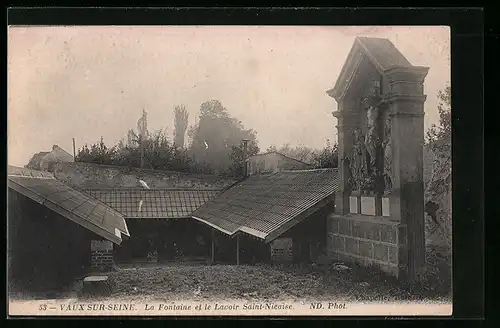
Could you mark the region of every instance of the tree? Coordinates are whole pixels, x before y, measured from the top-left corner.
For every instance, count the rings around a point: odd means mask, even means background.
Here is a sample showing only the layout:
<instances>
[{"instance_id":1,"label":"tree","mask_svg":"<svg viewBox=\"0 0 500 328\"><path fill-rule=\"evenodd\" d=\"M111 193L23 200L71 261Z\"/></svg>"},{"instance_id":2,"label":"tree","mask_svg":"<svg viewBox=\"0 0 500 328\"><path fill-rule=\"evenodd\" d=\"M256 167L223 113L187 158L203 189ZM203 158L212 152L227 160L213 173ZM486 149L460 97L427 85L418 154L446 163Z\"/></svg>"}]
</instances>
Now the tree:
<instances>
[{"instance_id":1,"label":"tree","mask_svg":"<svg viewBox=\"0 0 500 328\"><path fill-rule=\"evenodd\" d=\"M451 177L451 88L449 84L443 90L438 92L438 101L439 125L432 125L427 132L426 137L426 161L432 161L432 172L426 182L425 190L426 212L431 220L426 220L426 232L430 238L435 243L443 245L451 249Z\"/></svg>"},{"instance_id":2,"label":"tree","mask_svg":"<svg viewBox=\"0 0 500 328\"><path fill-rule=\"evenodd\" d=\"M136 144L140 147L140 167L143 168L144 166L144 141L149 137L149 133L147 127L147 113L143 108L142 115L139 119L137 123L137 134L131 128L128 132L128 142L130 147Z\"/></svg>"},{"instance_id":3,"label":"tree","mask_svg":"<svg viewBox=\"0 0 500 328\"><path fill-rule=\"evenodd\" d=\"M139 119L137 123L137 129L139 138L145 139L148 137L149 131L148 133L147 122L147 113L143 108L142 113L142 115Z\"/></svg>"},{"instance_id":4,"label":"tree","mask_svg":"<svg viewBox=\"0 0 500 328\"><path fill-rule=\"evenodd\" d=\"M322 149L315 149L304 146L297 146L293 147L288 143L286 143L279 148L273 145L269 146L265 152L277 152L294 159L310 164L315 168L336 168L338 163L338 149L337 144L331 145L328 139L326 146Z\"/></svg>"},{"instance_id":5,"label":"tree","mask_svg":"<svg viewBox=\"0 0 500 328\"><path fill-rule=\"evenodd\" d=\"M104 164L108 165L113 164L114 157L116 153L115 147L108 148L105 144L102 137L98 143L92 144L90 149L86 143L81 149L79 149L75 159L75 161L79 162L83 162L99 164Z\"/></svg>"},{"instance_id":6,"label":"tree","mask_svg":"<svg viewBox=\"0 0 500 328\"><path fill-rule=\"evenodd\" d=\"M166 136L161 130L151 135L144 143L144 153L145 161L151 168L155 169L179 171L185 171L190 169L190 160L185 150L176 147Z\"/></svg>"},{"instance_id":7,"label":"tree","mask_svg":"<svg viewBox=\"0 0 500 328\"><path fill-rule=\"evenodd\" d=\"M144 167L150 169L180 171L193 171L192 161L187 154L186 150L175 147L161 130L153 134L147 134L147 138L143 140L144 162ZM90 147L86 144L79 150L75 160L81 162L124 166L141 168L141 149L136 146L125 145L122 140L116 145L110 148L106 146L101 138L101 142L91 145Z\"/></svg>"},{"instance_id":8,"label":"tree","mask_svg":"<svg viewBox=\"0 0 500 328\"><path fill-rule=\"evenodd\" d=\"M276 146L274 145L269 146L266 150L266 153L272 152L276 152L278 151Z\"/></svg>"},{"instance_id":9,"label":"tree","mask_svg":"<svg viewBox=\"0 0 500 328\"><path fill-rule=\"evenodd\" d=\"M137 141L138 139L137 135L134 131L133 129L129 129L127 133L127 144L129 147L133 147L137 145Z\"/></svg>"},{"instance_id":10,"label":"tree","mask_svg":"<svg viewBox=\"0 0 500 328\"><path fill-rule=\"evenodd\" d=\"M287 143L283 145L276 151L291 158L304 162L309 163L313 160L313 156L314 150L311 148L304 146L297 146L293 147L288 143Z\"/></svg>"},{"instance_id":11,"label":"tree","mask_svg":"<svg viewBox=\"0 0 500 328\"><path fill-rule=\"evenodd\" d=\"M184 139L188 125L188 121L189 115L184 105L175 106L174 111L174 128L175 126L174 135L174 145L181 148L184 147Z\"/></svg>"},{"instance_id":12,"label":"tree","mask_svg":"<svg viewBox=\"0 0 500 328\"><path fill-rule=\"evenodd\" d=\"M445 146L449 144L451 147L451 86L447 85L444 90L440 90L438 93L438 98L439 102L438 106L439 120L439 124L437 127L434 123L428 130L426 136L426 144L430 146L434 150L438 150L438 148Z\"/></svg>"},{"instance_id":13,"label":"tree","mask_svg":"<svg viewBox=\"0 0 500 328\"><path fill-rule=\"evenodd\" d=\"M231 158L232 164L229 170L229 174L236 177L244 177L244 168L246 164L246 161L250 155L251 156L258 154L260 150L256 142L252 140L247 146L247 153L245 154L243 143L237 146L232 146L231 153Z\"/></svg>"},{"instance_id":14,"label":"tree","mask_svg":"<svg viewBox=\"0 0 500 328\"><path fill-rule=\"evenodd\" d=\"M313 159L312 163L315 168L338 168L338 145L335 143L332 147L330 140L327 140L326 147L319 151L312 154Z\"/></svg>"},{"instance_id":15,"label":"tree","mask_svg":"<svg viewBox=\"0 0 500 328\"><path fill-rule=\"evenodd\" d=\"M201 165L210 167L215 170L225 172L233 166L232 151L234 146L238 146L244 138L249 140L249 147L253 144L257 145L256 132L250 129L245 129L240 121L230 116L227 110L219 100L210 100L201 104L200 108L200 112L197 123L188 129L188 135L192 140L189 151L194 161Z\"/></svg>"}]
</instances>

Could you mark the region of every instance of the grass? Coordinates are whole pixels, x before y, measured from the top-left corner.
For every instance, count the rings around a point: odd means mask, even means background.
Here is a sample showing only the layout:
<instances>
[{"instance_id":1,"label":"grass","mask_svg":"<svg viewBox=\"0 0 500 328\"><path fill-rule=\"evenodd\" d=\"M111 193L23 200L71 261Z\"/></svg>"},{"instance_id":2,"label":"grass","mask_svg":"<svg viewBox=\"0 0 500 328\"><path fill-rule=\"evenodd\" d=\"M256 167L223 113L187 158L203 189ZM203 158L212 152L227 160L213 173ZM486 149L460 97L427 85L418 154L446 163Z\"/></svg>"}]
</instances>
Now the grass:
<instances>
[{"instance_id":1,"label":"grass","mask_svg":"<svg viewBox=\"0 0 500 328\"><path fill-rule=\"evenodd\" d=\"M253 265L194 265L173 264L166 266L147 267L141 266L125 269L121 268L109 274L113 287L112 299L126 299L138 301L193 300L297 300L301 301L316 300L332 300L350 302L431 301L451 301L451 270L446 264L446 259L438 256L439 251L428 252L428 268L424 273L422 281L417 285L403 284L395 279L377 271L351 265L347 270L337 271L331 265L325 279L324 268L312 265L273 265L269 264Z\"/></svg>"},{"instance_id":2,"label":"grass","mask_svg":"<svg viewBox=\"0 0 500 328\"><path fill-rule=\"evenodd\" d=\"M193 265L177 263L153 266L141 264L130 267L118 267L113 271L108 273L113 293L107 300L127 300L139 302L190 300L205 300L277 301L281 300L312 301L331 300L349 302L437 301L442 302L451 301L451 271L449 257L444 250L434 247L427 250L427 267L421 281L417 286L403 283L378 271L348 264L349 269L338 271L330 266L325 276L325 268L318 265L274 265L268 264L246 265ZM82 280L73 286L72 291L48 297L57 299L81 297ZM23 299L44 298L43 295L28 295L24 293L21 297L13 297Z\"/></svg>"}]
</instances>

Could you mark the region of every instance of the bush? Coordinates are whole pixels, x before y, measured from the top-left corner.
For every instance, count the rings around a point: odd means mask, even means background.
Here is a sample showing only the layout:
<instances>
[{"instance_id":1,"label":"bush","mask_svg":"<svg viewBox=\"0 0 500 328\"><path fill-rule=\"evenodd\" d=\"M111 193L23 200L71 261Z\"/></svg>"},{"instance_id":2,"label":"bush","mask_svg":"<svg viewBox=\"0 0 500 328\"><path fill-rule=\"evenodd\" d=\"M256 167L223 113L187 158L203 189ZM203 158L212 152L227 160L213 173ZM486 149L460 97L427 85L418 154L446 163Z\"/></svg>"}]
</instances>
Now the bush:
<instances>
[{"instance_id":1,"label":"bush","mask_svg":"<svg viewBox=\"0 0 500 328\"><path fill-rule=\"evenodd\" d=\"M444 91L440 91L438 95L440 102L438 109L440 119L439 126L433 125L427 133L426 144L426 154L430 154L433 156L426 156L427 161L432 161L431 171L429 176L425 183L426 221L426 244L442 246L448 248L448 254L451 250L452 227L451 198L451 185L452 181L451 170L451 101L450 95L451 89L448 85Z\"/></svg>"},{"instance_id":2,"label":"bush","mask_svg":"<svg viewBox=\"0 0 500 328\"><path fill-rule=\"evenodd\" d=\"M185 149L176 147L172 143L161 131L149 136L143 141L144 155L144 168L160 170L183 171L192 171L193 167L193 163L187 154ZM110 148L106 146L101 138L100 142L89 147L85 145L79 150L75 159L78 162L82 162L109 165L116 165L130 167L141 167L141 151L139 146L130 144L126 145L121 142Z\"/></svg>"}]
</instances>

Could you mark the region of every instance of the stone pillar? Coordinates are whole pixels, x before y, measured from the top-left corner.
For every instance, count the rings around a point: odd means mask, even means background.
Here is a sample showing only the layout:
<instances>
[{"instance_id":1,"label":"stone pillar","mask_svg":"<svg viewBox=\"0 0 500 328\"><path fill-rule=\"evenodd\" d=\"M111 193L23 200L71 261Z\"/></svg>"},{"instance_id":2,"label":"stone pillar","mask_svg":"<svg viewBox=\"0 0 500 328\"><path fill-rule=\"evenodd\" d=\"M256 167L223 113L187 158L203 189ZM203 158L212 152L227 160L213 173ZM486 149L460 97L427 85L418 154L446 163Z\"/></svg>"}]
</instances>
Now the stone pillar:
<instances>
[{"instance_id":1,"label":"stone pillar","mask_svg":"<svg viewBox=\"0 0 500 328\"><path fill-rule=\"evenodd\" d=\"M336 127L338 131L338 141L337 139L339 156L338 162L339 180L339 191L335 197L335 213L341 214L345 214L349 213L349 196L351 191L349 184L349 169L347 157L352 151L354 139L353 135L354 131L358 126L359 116L359 111L356 101L338 100L338 111L331 113L338 119L338 123Z\"/></svg>"},{"instance_id":2,"label":"stone pillar","mask_svg":"<svg viewBox=\"0 0 500 328\"><path fill-rule=\"evenodd\" d=\"M112 242L105 240L91 240L91 264L92 268L97 269L100 271L108 271L112 269L114 264L113 255L113 246Z\"/></svg>"},{"instance_id":3,"label":"stone pillar","mask_svg":"<svg viewBox=\"0 0 500 328\"><path fill-rule=\"evenodd\" d=\"M426 97L423 93L423 83L428 71L426 67L396 67L385 72L389 83L390 89L386 99L389 106L389 114L392 118L391 122L392 160L392 173L393 187L390 197L390 218L395 221L399 220L402 227L407 228L406 241L399 242L407 246L402 248L400 256L407 259L407 266L405 270L410 280L417 280L425 263L424 197L423 176L424 115L424 104Z\"/></svg>"}]
</instances>

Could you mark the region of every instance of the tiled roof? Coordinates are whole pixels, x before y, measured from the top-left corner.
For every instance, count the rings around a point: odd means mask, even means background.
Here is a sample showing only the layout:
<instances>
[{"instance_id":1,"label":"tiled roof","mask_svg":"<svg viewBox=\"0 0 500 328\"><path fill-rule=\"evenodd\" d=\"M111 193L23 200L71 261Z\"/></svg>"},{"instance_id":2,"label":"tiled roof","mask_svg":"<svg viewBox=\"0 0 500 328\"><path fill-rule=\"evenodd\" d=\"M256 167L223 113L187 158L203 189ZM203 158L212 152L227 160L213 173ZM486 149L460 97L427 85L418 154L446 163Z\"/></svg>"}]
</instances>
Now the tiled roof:
<instances>
[{"instance_id":1,"label":"tiled roof","mask_svg":"<svg viewBox=\"0 0 500 328\"><path fill-rule=\"evenodd\" d=\"M64 184L53 177L51 173L9 166L8 169L8 186L17 192L45 206L53 211L107 239L119 245L122 241L121 234L129 235L128 229L124 218L121 214L93 198Z\"/></svg>"},{"instance_id":2,"label":"tiled roof","mask_svg":"<svg viewBox=\"0 0 500 328\"><path fill-rule=\"evenodd\" d=\"M277 151L271 151L267 152L254 155L249 157L249 159L266 156L267 155L272 154L276 154L283 157L303 164L310 165L310 164L303 161L286 155Z\"/></svg>"},{"instance_id":3,"label":"tiled roof","mask_svg":"<svg viewBox=\"0 0 500 328\"><path fill-rule=\"evenodd\" d=\"M91 196L96 198L119 212L127 218L166 218L189 218L194 211L221 192L220 190L186 190L164 189L149 189L121 188L119 189L84 189L83 191Z\"/></svg>"},{"instance_id":4,"label":"tiled roof","mask_svg":"<svg viewBox=\"0 0 500 328\"><path fill-rule=\"evenodd\" d=\"M192 217L209 225L231 236L238 232L244 232L265 240L267 242L272 240L319 208L333 200L334 193L338 190L338 174L336 169L322 169L318 170L308 170L286 171L270 175L260 175L250 177L219 195L201 207L193 213Z\"/></svg>"}]
</instances>

